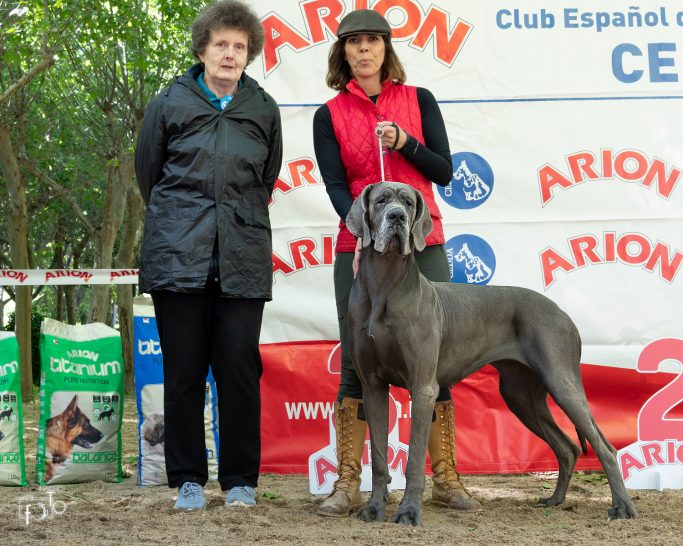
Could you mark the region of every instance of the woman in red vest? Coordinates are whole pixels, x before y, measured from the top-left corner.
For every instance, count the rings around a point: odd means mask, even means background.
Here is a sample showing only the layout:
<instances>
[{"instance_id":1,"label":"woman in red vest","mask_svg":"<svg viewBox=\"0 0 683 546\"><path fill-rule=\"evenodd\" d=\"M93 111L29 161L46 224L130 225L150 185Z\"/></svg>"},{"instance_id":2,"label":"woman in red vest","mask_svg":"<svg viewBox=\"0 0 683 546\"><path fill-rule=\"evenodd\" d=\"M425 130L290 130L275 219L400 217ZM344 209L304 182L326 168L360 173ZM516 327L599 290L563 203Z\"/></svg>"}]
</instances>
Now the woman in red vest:
<instances>
[{"instance_id":1,"label":"woman in red vest","mask_svg":"<svg viewBox=\"0 0 683 546\"><path fill-rule=\"evenodd\" d=\"M366 185L382 180L376 127L383 127L382 145L385 179L407 183L421 191L430 211L434 229L427 239L427 248L415 255L421 271L431 281L450 281L450 272L444 249L444 237L440 213L434 199L432 182L445 187L452 179L451 156L444 122L435 98L427 89L404 85L406 74L391 44L391 29L387 20L373 10L355 10L342 19L329 56L327 85L340 93L316 111L314 119L314 143L316 157L328 195L341 219L334 268L334 282L340 332L342 359L341 381L335 406L338 473L333 492L322 504L319 511L320 515L344 517L361 506L360 485L361 461L366 433L366 424L362 407L362 386L350 359L347 341L347 311L350 292L360 248L343 222L354 200ZM429 450L433 474L433 499L438 503L459 509L476 510L481 506L463 487L455 470L454 409L449 389L442 387L436 400L434 421L430 433Z\"/></svg>"}]
</instances>

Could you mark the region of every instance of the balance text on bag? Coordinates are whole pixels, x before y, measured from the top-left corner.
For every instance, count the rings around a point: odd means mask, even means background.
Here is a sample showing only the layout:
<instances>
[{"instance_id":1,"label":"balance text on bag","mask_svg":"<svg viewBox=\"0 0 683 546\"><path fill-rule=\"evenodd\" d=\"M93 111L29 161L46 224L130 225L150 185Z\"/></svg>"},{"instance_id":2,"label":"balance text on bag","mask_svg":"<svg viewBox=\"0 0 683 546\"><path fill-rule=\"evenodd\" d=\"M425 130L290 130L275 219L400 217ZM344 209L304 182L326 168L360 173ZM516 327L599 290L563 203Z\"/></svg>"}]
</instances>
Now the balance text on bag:
<instances>
[{"instance_id":1,"label":"balance text on bag","mask_svg":"<svg viewBox=\"0 0 683 546\"><path fill-rule=\"evenodd\" d=\"M121 421L123 409L124 368L120 336L117 331L101 323L73 326L50 319L44 319L41 329L40 342L41 366L40 411L36 481L41 484L57 484L101 480L116 482L122 479L121 458Z\"/></svg>"},{"instance_id":2,"label":"balance text on bag","mask_svg":"<svg viewBox=\"0 0 683 546\"><path fill-rule=\"evenodd\" d=\"M0 332L0 485L26 485L24 458L23 425L19 359L17 341L14 332Z\"/></svg>"}]
</instances>

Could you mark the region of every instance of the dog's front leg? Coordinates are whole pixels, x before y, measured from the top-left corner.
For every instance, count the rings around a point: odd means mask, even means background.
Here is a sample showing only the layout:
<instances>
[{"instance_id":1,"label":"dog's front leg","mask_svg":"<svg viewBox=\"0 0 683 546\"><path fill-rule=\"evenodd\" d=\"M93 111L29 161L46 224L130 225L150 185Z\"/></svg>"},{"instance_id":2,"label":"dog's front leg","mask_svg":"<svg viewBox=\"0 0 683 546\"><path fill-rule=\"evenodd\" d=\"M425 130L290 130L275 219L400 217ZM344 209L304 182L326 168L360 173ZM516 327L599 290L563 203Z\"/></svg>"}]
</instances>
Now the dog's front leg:
<instances>
[{"instance_id":1,"label":"dog's front leg","mask_svg":"<svg viewBox=\"0 0 683 546\"><path fill-rule=\"evenodd\" d=\"M358 518L364 521L384 521L386 504L388 495L387 485L389 481L387 461L388 437L388 401L389 385L377 382L370 384L363 384L363 396L364 410L370 431L371 445L372 477L372 493L368 504L358 512Z\"/></svg>"},{"instance_id":2,"label":"dog's front leg","mask_svg":"<svg viewBox=\"0 0 683 546\"><path fill-rule=\"evenodd\" d=\"M409 448L409 454L406 475L406 488L404 496L394 517L392 522L416 526L421 525L422 499L425 483L425 467L427 446L438 385L412 391L412 419Z\"/></svg>"}]
</instances>

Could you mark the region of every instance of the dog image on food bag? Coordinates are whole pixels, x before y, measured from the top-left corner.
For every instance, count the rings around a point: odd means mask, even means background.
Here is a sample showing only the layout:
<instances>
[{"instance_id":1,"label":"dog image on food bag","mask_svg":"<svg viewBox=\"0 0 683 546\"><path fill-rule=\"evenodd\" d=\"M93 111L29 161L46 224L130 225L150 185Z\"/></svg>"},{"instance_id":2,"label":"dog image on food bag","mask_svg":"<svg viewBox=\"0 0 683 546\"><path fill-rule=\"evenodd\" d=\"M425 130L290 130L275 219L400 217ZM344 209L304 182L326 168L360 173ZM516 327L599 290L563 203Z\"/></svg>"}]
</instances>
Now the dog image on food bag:
<instances>
[{"instance_id":1,"label":"dog image on food bag","mask_svg":"<svg viewBox=\"0 0 683 546\"><path fill-rule=\"evenodd\" d=\"M13 407L10 407L8 410L0 412L0 421L4 419L6 419L9 421L12 415L13 411Z\"/></svg>"},{"instance_id":2,"label":"dog image on food bag","mask_svg":"<svg viewBox=\"0 0 683 546\"><path fill-rule=\"evenodd\" d=\"M155 485L167 482L164 451L165 431L163 411L156 411L147 415L140 428L140 452L141 476L144 476L144 484L149 485Z\"/></svg>"},{"instance_id":3,"label":"dog image on food bag","mask_svg":"<svg viewBox=\"0 0 683 546\"><path fill-rule=\"evenodd\" d=\"M164 417L163 412L156 411L150 414L147 419L143 423L141 430L142 438L151 446L163 445L164 441Z\"/></svg>"},{"instance_id":4,"label":"dog image on food bag","mask_svg":"<svg viewBox=\"0 0 683 546\"><path fill-rule=\"evenodd\" d=\"M98 416L98 421L101 421L107 418L107 420L111 421L111 419L114 413L115 409L114 407L113 407L109 409L101 412Z\"/></svg>"},{"instance_id":5,"label":"dog image on food bag","mask_svg":"<svg viewBox=\"0 0 683 546\"><path fill-rule=\"evenodd\" d=\"M103 438L103 433L92 425L89 418L81 410L78 406L78 396L75 395L64 411L46 421L46 446L47 450L45 468L45 481L49 481L55 474L56 468L70 457L74 444L86 449L91 449L93 445Z\"/></svg>"}]
</instances>

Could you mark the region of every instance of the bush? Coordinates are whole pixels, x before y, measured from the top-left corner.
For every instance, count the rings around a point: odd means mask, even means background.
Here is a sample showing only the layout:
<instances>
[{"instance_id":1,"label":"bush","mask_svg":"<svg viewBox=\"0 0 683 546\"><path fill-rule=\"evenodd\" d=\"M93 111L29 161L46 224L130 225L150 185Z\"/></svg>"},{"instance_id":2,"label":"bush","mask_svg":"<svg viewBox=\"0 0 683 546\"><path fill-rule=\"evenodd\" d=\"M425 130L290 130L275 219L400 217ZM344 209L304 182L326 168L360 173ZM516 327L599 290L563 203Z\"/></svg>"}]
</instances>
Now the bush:
<instances>
[{"instance_id":1,"label":"bush","mask_svg":"<svg viewBox=\"0 0 683 546\"><path fill-rule=\"evenodd\" d=\"M44 315L33 308L31 319L31 332L32 366L33 381L34 385L38 385L40 380L40 355L39 348L40 330ZM15 331L15 323L16 319L14 311L9 314L9 319L5 329L7 331Z\"/></svg>"}]
</instances>

